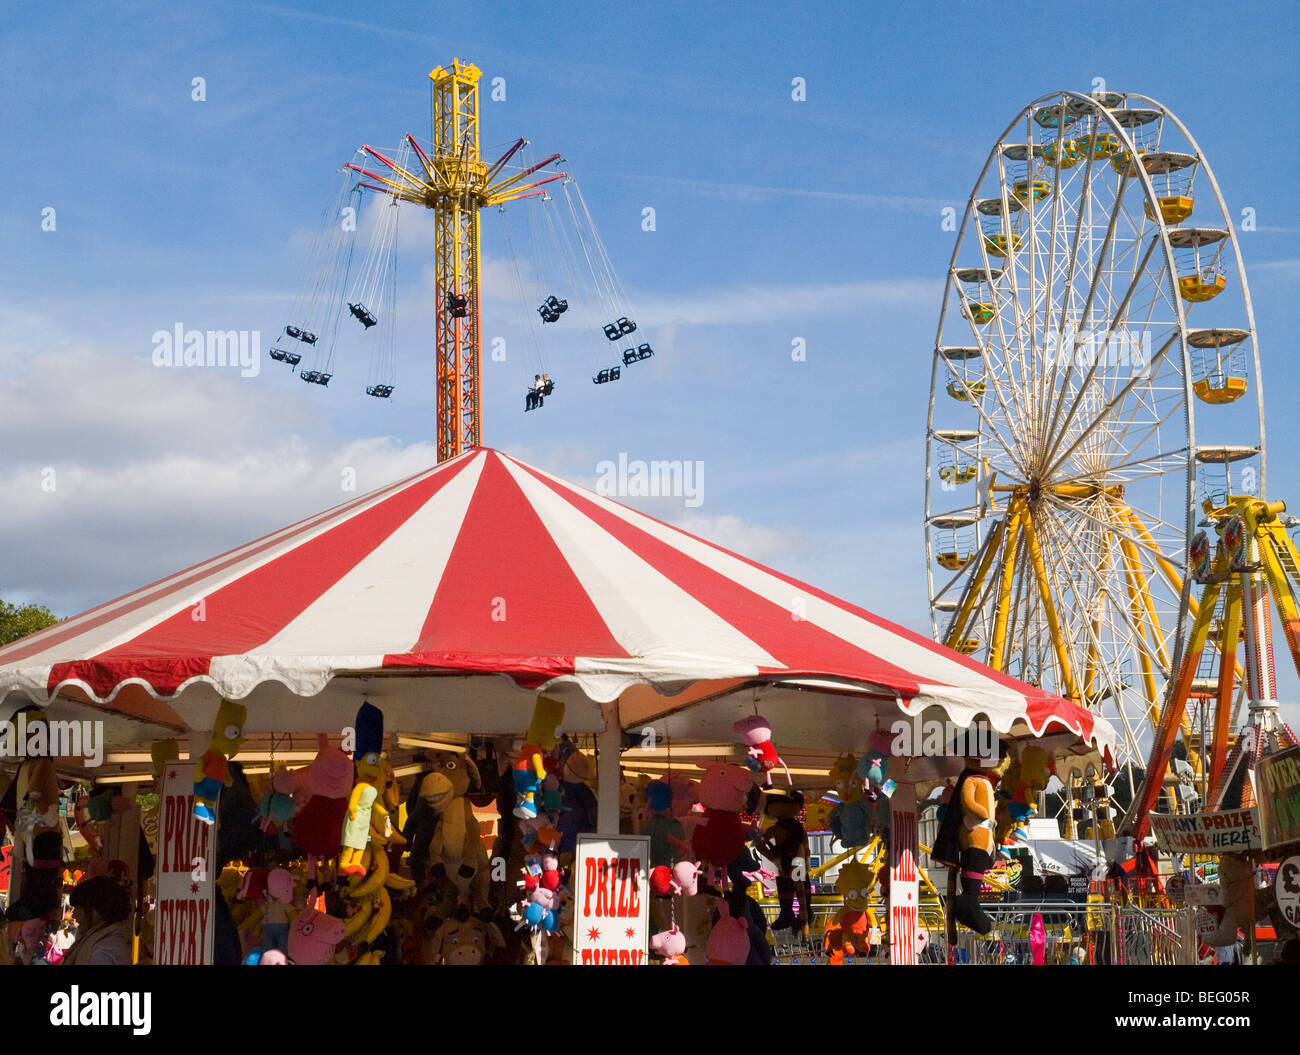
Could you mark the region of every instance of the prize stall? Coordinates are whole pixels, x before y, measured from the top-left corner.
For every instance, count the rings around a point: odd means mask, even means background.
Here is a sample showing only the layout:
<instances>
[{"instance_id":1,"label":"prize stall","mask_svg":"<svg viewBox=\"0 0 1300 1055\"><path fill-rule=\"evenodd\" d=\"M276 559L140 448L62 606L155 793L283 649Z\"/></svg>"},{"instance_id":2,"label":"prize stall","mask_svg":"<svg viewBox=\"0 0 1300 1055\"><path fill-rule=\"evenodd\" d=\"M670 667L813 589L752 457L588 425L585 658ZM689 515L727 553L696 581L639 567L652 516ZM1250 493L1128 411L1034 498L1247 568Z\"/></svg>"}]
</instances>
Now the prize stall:
<instances>
[{"instance_id":1,"label":"prize stall","mask_svg":"<svg viewBox=\"0 0 1300 1055\"><path fill-rule=\"evenodd\" d=\"M971 822L949 850L949 915L978 927L971 891L1007 811L993 793L1007 772L1102 764L1115 740L1104 720L845 602L495 451L478 449L224 554L0 650L0 700L37 720L99 722L110 751L96 770L82 757L23 759L13 780L12 815L33 877L72 865L66 816L40 816L40 781L80 779L108 800L106 816L137 843L99 839L83 870L118 875L137 905L137 959L166 963L770 963L773 932L814 946L813 861L806 832L831 818L853 858L840 864L834 927L854 938L869 885L888 895L875 946L900 965L924 958L923 898L934 885L918 865L920 805L941 782L960 778L951 816ZM8 926L57 921L57 881ZM1039 790L1029 777L1016 782L1025 799Z\"/></svg>"}]
</instances>

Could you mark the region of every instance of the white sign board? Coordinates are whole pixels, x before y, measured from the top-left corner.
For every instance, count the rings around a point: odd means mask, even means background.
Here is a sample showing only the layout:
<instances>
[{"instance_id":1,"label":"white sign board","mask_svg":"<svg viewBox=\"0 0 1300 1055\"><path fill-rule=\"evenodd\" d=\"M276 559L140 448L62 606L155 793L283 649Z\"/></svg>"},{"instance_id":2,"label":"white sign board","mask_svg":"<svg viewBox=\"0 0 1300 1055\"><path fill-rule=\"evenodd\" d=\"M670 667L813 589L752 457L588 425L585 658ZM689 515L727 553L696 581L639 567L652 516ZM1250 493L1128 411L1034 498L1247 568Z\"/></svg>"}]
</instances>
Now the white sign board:
<instances>
[{"instance_id":1,"label":"white sign board","mask_svg":"<svg viewBox=\"0 0 1300 1055\"><path fill-rule=\"evenodd\" d=\"M1278 868L1275 881L1275 897L1280 910L1286 920L1291 926L1300 928L1300 856L1292 856L1282 861Z\"/></svg>"},{"instance_id":2,"label":"white sign board","mask_svg":"<svg viewBox=\"0 0 1300 1055\"><path fill-rule=\"evenodd\" d=\"M156 878L157 900L155 910L155 965L181 965L212 964L213 958L216 827L198 820L193 813L194 762L173 762L166 765L160 805Z\"/></svg>"},{"instance_id":3,"label":"white sign board","mask_svg":"<svg viewBox=\"0 0 1300 1055\"><path fill-rule=\"evenodd\" d=\"M894 965L913 965L917 964L919 933L919 900L917 863L918 817L914 785L899 785L890 799L890 866L889 915L890 963Z\"/></svg>"},{"instance_id":4,"label":"white sign board","mask_svg":"<svg viewBox=\"0 0 1300 1055\"><path fill-rule=\"evenodd\" d=\"M573 917L573 965L643 965L647 962L649 930L649 889L648 880L650 836L610 836L583 834L578 836L574 868L575 902Z\"/></svg>"}]
</instances>

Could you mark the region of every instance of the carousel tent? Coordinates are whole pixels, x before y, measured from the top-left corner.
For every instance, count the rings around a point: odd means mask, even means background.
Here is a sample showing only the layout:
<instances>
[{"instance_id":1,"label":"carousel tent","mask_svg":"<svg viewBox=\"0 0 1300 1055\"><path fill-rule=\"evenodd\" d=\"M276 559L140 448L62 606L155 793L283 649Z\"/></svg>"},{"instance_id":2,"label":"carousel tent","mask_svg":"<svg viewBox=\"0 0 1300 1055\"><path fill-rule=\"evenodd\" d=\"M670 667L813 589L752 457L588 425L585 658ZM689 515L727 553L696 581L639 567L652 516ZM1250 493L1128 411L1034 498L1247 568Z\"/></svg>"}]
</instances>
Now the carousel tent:
<instances>
[{"instance_id":1,"label":"carousel tent","mask_svg":"<svg viewBox=\"0 0 1300 1055\"><path fill-rule=\"evenodd\" d=\"M1114 741L1109 725L1086 710L1012 679L849 603L491 449L477 449L197 565L0 649L0 701L48 704L52 717L111 717L132 726L136 741L186 728L206 730L222 696L248 704L248 730L287 732L342 729L365 698L384 709L389 730L498 733L523 731L538 687L567 701L566 732L591 732L658 722L673 736L730 736L729 722L761 706L779 744L860 751L875 722L925 713L964 725L981 716L1000 731L1085 751L1107 751Z\"/></svg>"}]
</instances>

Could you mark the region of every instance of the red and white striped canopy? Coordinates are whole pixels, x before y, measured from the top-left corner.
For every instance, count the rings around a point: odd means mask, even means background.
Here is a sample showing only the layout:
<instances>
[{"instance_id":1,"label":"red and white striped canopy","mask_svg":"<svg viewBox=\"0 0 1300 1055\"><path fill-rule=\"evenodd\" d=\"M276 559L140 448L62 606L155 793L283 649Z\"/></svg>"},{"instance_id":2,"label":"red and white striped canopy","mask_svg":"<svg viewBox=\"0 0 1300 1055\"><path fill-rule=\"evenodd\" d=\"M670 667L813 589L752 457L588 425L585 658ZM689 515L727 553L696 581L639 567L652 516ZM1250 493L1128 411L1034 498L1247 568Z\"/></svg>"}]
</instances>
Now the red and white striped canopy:
<instances>
[{"instance_id":1,"label":"red and white striped canopy","mask_svg":"<svg viewBox=\"0 0 1300 1055\"><path fill-rule=\"evenodd\" d=\"M339 677L360 678L376 690L403 676L505 674L509 690L578 687L590 701L609 702L637 685L671 694L695 683L787 679L836 679L895 701L909 713L938 704L959 721L983 712L1004 733L1019 719L1037 736L1049 728L1075 733L1085 743L1112 740L1106 724L1084 709L999 673L844 601L493 450L481 448L228 552L0 649L0 699L18 691L42 703L56 695L101 705L127 690L178 704L195 689L207 700L248 698L267 685L290 692L302 712ZM430 715L424 729L451 728Z\"/></svg>"}]
</instances>

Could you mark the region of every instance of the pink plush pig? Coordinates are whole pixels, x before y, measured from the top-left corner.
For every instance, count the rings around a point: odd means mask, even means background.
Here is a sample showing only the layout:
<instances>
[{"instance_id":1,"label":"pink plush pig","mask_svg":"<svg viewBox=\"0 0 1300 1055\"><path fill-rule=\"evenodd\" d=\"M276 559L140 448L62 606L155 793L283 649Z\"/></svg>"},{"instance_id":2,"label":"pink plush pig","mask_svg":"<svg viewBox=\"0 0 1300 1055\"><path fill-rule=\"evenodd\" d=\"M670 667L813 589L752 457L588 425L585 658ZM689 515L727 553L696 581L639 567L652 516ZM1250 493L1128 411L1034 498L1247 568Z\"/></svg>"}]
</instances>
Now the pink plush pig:
<instances>
[{"instance_id":1,"label":"pink plush pig","mask_svg":"<svg viewBox=\"0 0 1300 1055\"><path fill-rule=\"evenodd\" d=\"M686 948L686 939L684 934L675 924L668 930L659 932L653 935L650 940L650 948L652 952L664 959L665 965L684 965L688 962L684 955Z\"/></svg>"},{"instance_id":2,"label":"pink plush pig","mask_svg":"<svg viewBox=\"0 0 1300 1055\"><path fill-rule=\"evenodd\" d=\"M765 785L771 786L771 770L779 764L785 771L788 783L792 784L792 778L788 768L771 742L771 729L766 719L757 714L740 720L733 724L733 730L747 748L746 764L754 773L763 773Z\"/></svg>"}]
</instances>

